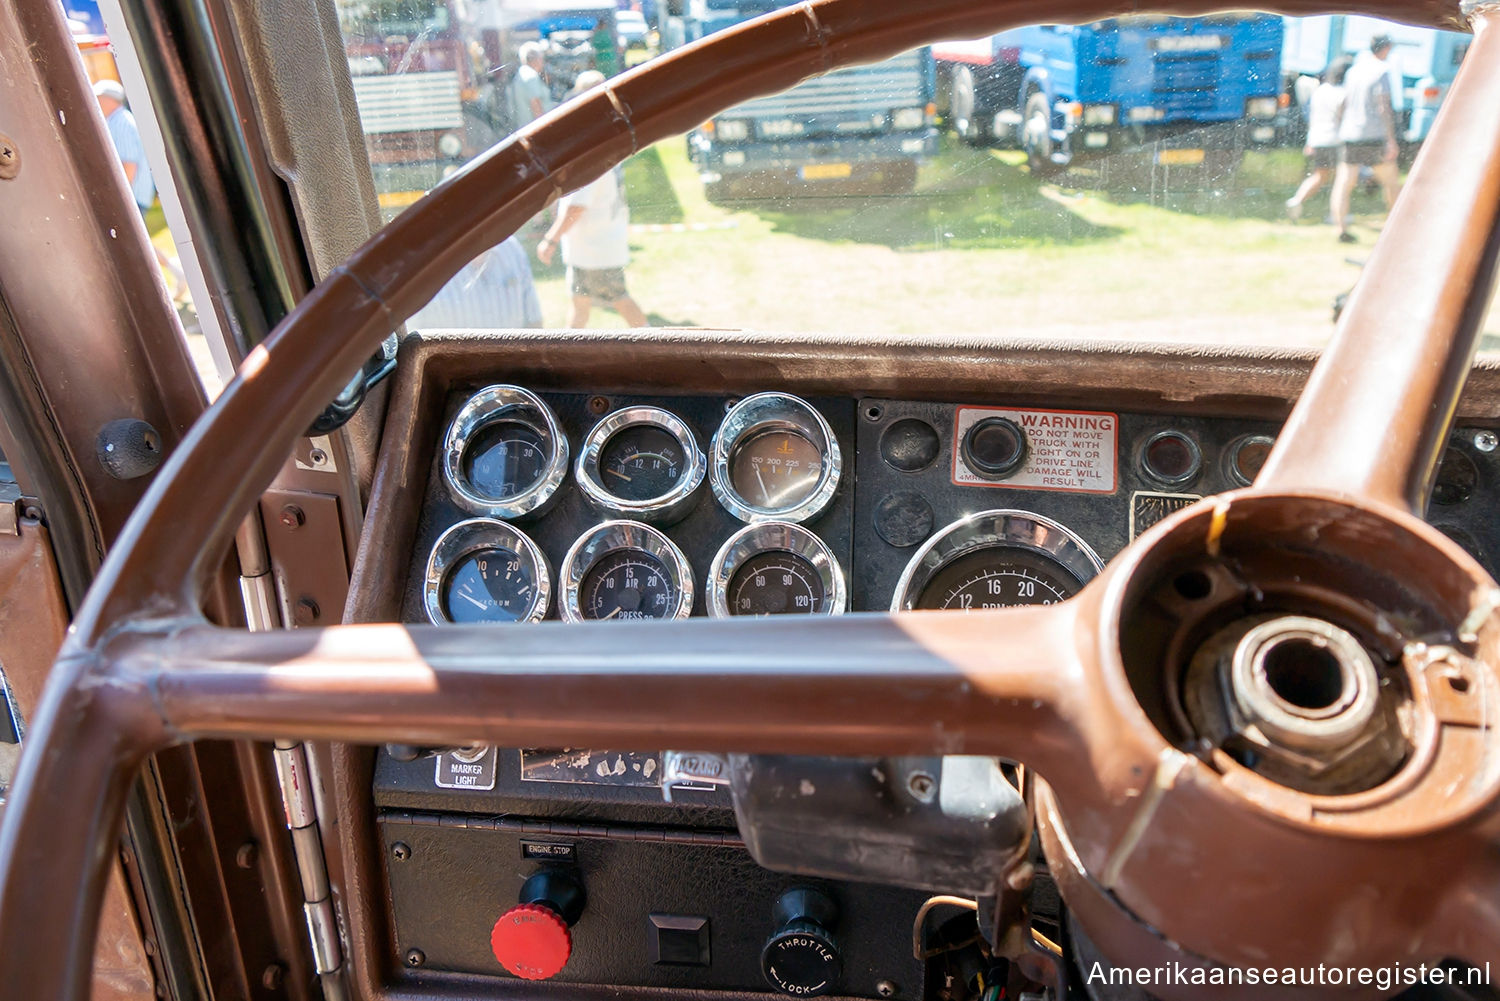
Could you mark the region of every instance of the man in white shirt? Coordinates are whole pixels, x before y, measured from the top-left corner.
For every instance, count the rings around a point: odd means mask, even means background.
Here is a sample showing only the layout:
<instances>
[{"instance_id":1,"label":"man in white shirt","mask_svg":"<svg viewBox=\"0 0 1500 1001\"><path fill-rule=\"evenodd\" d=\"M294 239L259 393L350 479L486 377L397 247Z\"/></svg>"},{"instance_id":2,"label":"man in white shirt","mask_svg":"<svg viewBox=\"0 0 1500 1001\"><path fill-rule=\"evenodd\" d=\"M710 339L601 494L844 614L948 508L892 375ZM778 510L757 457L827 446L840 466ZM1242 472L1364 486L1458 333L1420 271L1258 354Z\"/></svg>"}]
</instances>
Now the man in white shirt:
<instances>
[{"instance_id":1,"label":"man in white shirt","mask_svg":"<svg viewBox=\"0 0 1500 1001\"><path fill-rule=\"evenodd\" d=\"M1361 167L1369 167L1382 187L1388 212L1399 193L1398 151L1390 74L1386 61L1394 44L1388 35L1378 35L1371 40L1369 52L1359 58L1346 76L1344 105L1339 127L1341 152L1332 195L1332 209L1341 242L1355 242L1348 225L1351 198Z\"/></svg>"},{"instance_id":2,"label":"man in white shirt","mask_svg":"<svg viewBox=\"0 0 1500 1001\"><path fill-rule=\"evenodd\" d=\"M585 328L594 301L610 306L632 327L650 326L646 316L626 290L624 270L629 260L629 212L622 193L619 172L612 170L592 183L563 197L558 204L558 217L538 245L538 259L549 265L560 245L567 272L567 281L572 297L568 325L573 328ZM582 72L569 96L575 96L604 82L604 76L596 71Z\"/></svg>"}]
</instances>

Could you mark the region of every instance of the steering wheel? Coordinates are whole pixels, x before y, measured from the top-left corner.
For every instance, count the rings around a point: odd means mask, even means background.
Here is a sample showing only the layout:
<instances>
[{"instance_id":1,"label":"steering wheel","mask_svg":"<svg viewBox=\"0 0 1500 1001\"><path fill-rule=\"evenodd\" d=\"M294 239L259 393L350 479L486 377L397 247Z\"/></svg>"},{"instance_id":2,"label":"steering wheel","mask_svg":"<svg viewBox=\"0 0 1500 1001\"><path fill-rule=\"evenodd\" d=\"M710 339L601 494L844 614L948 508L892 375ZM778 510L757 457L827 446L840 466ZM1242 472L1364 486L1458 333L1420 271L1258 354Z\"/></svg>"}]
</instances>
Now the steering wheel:
<instances>
[{"instance_id":1,"label":"steering wheel","mask_svg":"<svg viewBox=\"0 0 1500 1001\"><path fill-rule=\"evenodd\" d=\"M32 725L0 833L0 1000L85 999L106 862L129 785L146 756L173 743L204 738L291 737L364 743L624 746L832 755L964 753L1012 758L1044 779L1035 799L1045 850L1067 900L1106 955L1168 955L1188 964L1374 966L1455 956L1482 963L1500 947L1500 736L1500 589L1470 557L1419 517L1477 342L1500 242L1500 10L1475 12L1477 38L1338 330L1253 487L1202 501L1144 534L1071 602L991 612L806 618L769 630L748 620L534 626L507 632L502 645L486 627L381 625L254 633L212 627L199 614L200 584L300 433L380 340L478 252L499 242L546 205L655 141L687 131L726 107L844 64L875 61L942 38L974 37L1037 21L1083 21L1127 12L1104 1L934 0L914 5L812 0L741 25L631 71L548 115L447 180L338 267L254 352L159 474L100 571L55 667ZM1457 10L1426 2L1388 2L1373 13L1445 27L1458 27ZM1288 13L1356 11L1354 4L1287 0ZM1208 14L1213 0L1183 0L1171 13Z\"/></svg>"}]
</instances>

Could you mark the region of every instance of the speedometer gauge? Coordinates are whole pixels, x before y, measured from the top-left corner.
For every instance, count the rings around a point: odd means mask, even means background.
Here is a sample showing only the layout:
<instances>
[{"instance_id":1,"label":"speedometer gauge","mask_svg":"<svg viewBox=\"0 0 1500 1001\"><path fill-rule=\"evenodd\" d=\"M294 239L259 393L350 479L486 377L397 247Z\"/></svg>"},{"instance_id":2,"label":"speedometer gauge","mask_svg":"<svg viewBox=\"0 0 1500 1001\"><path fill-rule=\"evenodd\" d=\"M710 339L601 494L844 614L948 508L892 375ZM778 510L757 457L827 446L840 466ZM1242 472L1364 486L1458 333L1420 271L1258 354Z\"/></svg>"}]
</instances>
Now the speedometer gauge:
<instances>
[{"instance_id":1,"label":"speedometer gauge","mask_svg":"<svg viewBox=\"0 0 1500 1001\"><path fill-rule=\"evenodd\" d=\"M983 512L954 522L935 535L915 554L900 578L891 606L892 611L921 610L973 610L1058 603L1075 594L1102 569L1101 561L1083 540L1060 523L1025 511L996 510Z\"/></svg>"},{"instance_id":2,"label":"speedometer gauge","mask_svg":"<svg viewBox=\"0 0 1500 1001\"><path fill-rule=\"evenodd\" d=\"M728 539L713 560L709 573L707 601L709 613L715 617L747 615L803 614L822 615L840 614L845 610L846 592L843 572L829 547L820 538L801 526L783 522L763 522L743 528Z\"/></svg>"}]
</instances>

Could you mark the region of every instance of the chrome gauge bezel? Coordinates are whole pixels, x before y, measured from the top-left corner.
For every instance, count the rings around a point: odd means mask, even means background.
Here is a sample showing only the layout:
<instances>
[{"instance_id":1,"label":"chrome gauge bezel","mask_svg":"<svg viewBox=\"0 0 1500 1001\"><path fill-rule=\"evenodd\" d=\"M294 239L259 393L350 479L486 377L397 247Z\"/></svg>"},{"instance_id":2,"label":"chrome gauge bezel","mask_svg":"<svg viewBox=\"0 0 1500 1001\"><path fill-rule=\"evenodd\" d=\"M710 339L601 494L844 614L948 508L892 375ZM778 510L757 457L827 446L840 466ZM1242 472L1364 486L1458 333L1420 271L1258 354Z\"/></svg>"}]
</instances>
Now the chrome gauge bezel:
<instances>
[{"instance_id":1,"label":"chrome gauge bezel","mask_svg":"<svg viewBox=\"0 0 1500 1001\"><path fill-rule=\"evenodd\" d=\"M449 493L458 505L471 513L498 519L520 518L538 511L553 498L567 474L570 452L567 438L551 408L536 394L515 385L491 385L478 391L466 401L450 423L443 444L443 477ZM474 435L483 428L503 420L525 424L536 433L546 452L546 462L541 476L530 488L509 498L490 498L476 491L464 473L464 457Z\"/></svg>"},{"instance_id":2,"label":"chrome gauge bezel","mask_svg":"<svg viewBox=\"0 0 1500 1001\"><path fill-rule=\"evenodd\" d=\"M661 408L648 406L634 406L617 410L599 421L586 437L576 461L575 476L580 490L591 505L600 510L627 518L659 524L669 523L685 515L691 508L695 493L706 475L707 459L690 427L675 415ZM614 436L628 428L642 425L655 427L671 435L683 451L683 474L673 488L660 496L643 500L631 500L619 497L610 491L604 482L600 462L603 449Z\"/></svg>"},{"instance_id":3,"label":"chrome gauge bezel","mask_svg":"<svg viewBox=\"0 0 1500 1001\"><path fill-rule=\"evenodd\" d=\"M474 518L457 523L445 530L434 544L428 559L424 580L423 603L429 621L438 625L453 624L442 608L442 591L449 573L467 556L477 550L495 548L513 552L529 566L535 585L535 593L532 604L526 615L511 623L493 623L497 626L540 621L545 617L550 606L552 591L551 569L544 554L531 538L514 526L489 518Z\"/></svg>"},{"instance_id":4,"label":"chrome gauge bezel","mask_svg":"<svg viewBox=\"0 0 1500 1001\"><path fill-rule=\"evenodd\" d=\"M815 615L841 615L846 611L847 595L844 573L832 550L815 534L799 525L783 521L765 521L748 525L731 536L718 551L711 564L707 585L706 602L709 615L716 618L732 617L728 600L728 588L739 568L750 558L765 553L788 552L805 560L817 573L824 590L823 608Z\"/></svg>"},{"instance_id":5,"label":"chrome gauge bezel","mask_svg":"<svg viewBox=\"0 0 1500 1001\"><path fill-rule=\"evenodd\" d=\"M715 497L724 509L739 520L752 524L769 521L802 523L824 512L837 490L842 470L841 450L829 424L819 411L803 399L788 394L769 392L747 397L730 408L711 442L710 486ZM821 458L819 479L813 491L799 503L779 508L767 508L751 504L740 495L733 485L731 465L738 447L758 434L777 430L793 431L804 437L819 451Z\"/></svg>"},{"instance_id":6,"label":"chrome gauge bezel","mask_svg":"<svg viewBox=\"0 0 1500 1001\"><path fill-rule=\"evenodd\" d=\"M980 512L952 522L930 538L911 558L897 583L891 605L891 612L911 611L927 584L949 563L974 551L991 548L1021 548L1050 557L1084 585L1103 570L1103 563L1091 547L1079 536L1061 523L1032 512L1012 509L999 509Z\"/></svg>"},{"instance_id":7,"label":"chrome gauge bezel","mask_svg":"<svg viewBox=\"0 0 1500 1001\"><path fill-rule=\"evenodd\" d=\"M694 580L691 567L681 549L660 531L639 521L617 520L599 524L577 539L567 552L559 572L560 586L559 614L567 622L592 622L582 614L580 601L582 584L590 570L605 556L621 550L633 550L647 553L661 563L678 595L677 606L666 619L685 619L691 612L695 595Z\"/></svg>"}]
</instances>

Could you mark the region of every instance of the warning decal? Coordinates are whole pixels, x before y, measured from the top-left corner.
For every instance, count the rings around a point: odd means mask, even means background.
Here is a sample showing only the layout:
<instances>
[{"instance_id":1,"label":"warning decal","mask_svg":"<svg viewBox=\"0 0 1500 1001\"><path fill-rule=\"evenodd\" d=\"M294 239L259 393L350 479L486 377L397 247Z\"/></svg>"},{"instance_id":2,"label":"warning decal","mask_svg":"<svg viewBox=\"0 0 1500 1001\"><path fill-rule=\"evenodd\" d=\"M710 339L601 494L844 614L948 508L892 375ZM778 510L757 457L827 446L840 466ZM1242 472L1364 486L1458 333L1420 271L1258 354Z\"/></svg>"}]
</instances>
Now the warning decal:
<instances>
[{"instance_id":1,"label":"warning decal","mask_svg":"<svg viewBox=\"0 0 1500 1001\"><path fill-rule=\"evenodd\" d=\"M1116 490L1117 471L1118 415L1105 412L1026 410L968 407L960 407L956 413L952 481L958 485L967 485L1097 493L1112 493ZM971 426L988 418L1004 418L1024 431L1027 446L1024 461L1014 473L1002 479L979 475L964 462L962 444Z\"/></svg>"}]
</instances>

